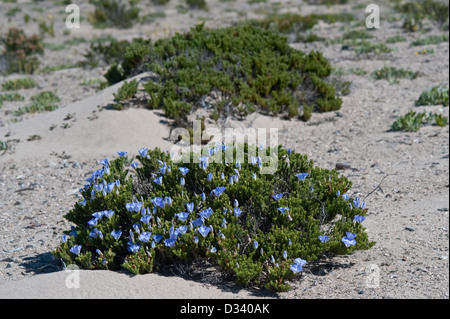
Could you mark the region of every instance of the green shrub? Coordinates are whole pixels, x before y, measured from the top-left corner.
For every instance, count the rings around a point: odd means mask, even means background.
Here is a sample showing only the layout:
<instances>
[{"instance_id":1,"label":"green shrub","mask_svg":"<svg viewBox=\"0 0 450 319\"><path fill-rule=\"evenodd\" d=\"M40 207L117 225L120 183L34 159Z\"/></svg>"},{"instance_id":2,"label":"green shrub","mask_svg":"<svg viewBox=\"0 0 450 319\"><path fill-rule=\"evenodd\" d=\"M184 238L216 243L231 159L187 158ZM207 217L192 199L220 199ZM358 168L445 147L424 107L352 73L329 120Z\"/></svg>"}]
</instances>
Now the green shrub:
<instances>
[{"instance_id":1,"label":"green shrub","mask_svg":"<svg viewBox=\"0 0 450 319\"><path fill-rule=\"evenodd\" d=\"M6 94L0 94L0 105L1 105L3 101L23 101L24 99L25 98L21 95L17 93L10 93Z\"/></svg>"},{"instance_id":2,"label":"green shrub","mask_svg":"<svg viewBox=\"0 0 450 319\"><path fill-rule=\"evenodd\" d=\"M59 97L53 93L49 91L43 91L31 97L31 104L21 107L13 113L18 116L28 113L32 113L49 111L53 111L57 109L60 101Z\"/></svg>"},{"instance_id":3,"label":"green shrub","mask_svg":"<svg viewBox=\"0 0 450 319\"><path fill-rule=\"evenodd\" d=\"M158 5L163 5L167 4L170 0L151 0L153 4Z\"/></svg>"},{"instance_id":4,"label":"green shrub","mask_svg":"<svg viewBox=\"0 0 450 319\"><path fill-rule=\"evenodd\" d=\"M328 14L312 14L304 16L298 14L288 13L283 14L270 14L265 19L251 20L248 23L263 29L274 30L284 34L289 34L293 33L298 35L296 36L301 39L305 37L304 33L311 30L320 20L331 24L337 22L344 22L348 23L354 20L354 16L349 13L342 13L336 14L332 13Z\"/></svg>"},{"instance_id":5,"label":"green shrub","mask_svg":"<svg viewBox=\"0 0 450 319\"><path fill-rule=\"evenodd\" d=\"M404 15L404 19L403 28L407 30L412 32L416 31L421 30L423 25L422 21L425 19L428 19L437 23L443 28L446 24L448 27L449 15L449 4L444 2L429 0L421 0L397 5L396 7L397 11L398 11Z\"/></svg>"},{"instance_id":6,"label":"green shrub","mask_svg":"<svg viewBox=\"0 0 450 319\"><path fill-rule=\"evenodd\" d=\"M43 54L44 49L43 48L42 42L38 35L26 36L22 29L14 28L9 28L5 37L0 40L4 46L4 50L3 55L6 60L7 68L7 73L20 72L31 74L36 71L40 63L35 54Z\"/></svg>"},{"instance_id":7,"label":"green shrub","mask_svg":"<svg viewBox=\"0 0 450 319\"><path fill-rule=\"evenodd\" d=\"M89 0L89 2L95 6L95 11L90 14L88 19L93 26L97 28L117 27L118 28L131 28L134 22L138 21L139 17L139 8L132 5L128 6L120 0Z\"/></svg>"},{"instance_id":8,"label":"green shrub","mask_svg":"<svg viewBox=\"0 0 450 319\"><path fill-rule=\"evenodd\" d=\"M162 108L168 117L177 119L179 124L185 123L190 112L202 106L203 99L215 91L219 97L211 110L214 118L231 115L244 117L257 109L272 115L284 113L292 117L297 116L299 107L306 104L314 107L315 111L324 112L340 109L342 102L336 95L335 88L324 80L330 75L331 67L328 61L318 52L304 53L291 48L285 38L276 32L261 29L249 25L207 30L200 25L186 34L176 34L173 38L159 40L146 51L144 46L138 44L128 49L123 62L119 65L113 65L105 76L111 82L124 79L137 70L151 70L159 76L153 81L149 81L143 85L150 96L148 107L154 109Z\"/></svg>"},{"instance_id":9,"label":"green shrub","mask_svg":"<svg viewBox=\"0 0 450 319\"><path fill-rule=\"evenodd\" d=\"M136 80L133 80L129 82L125 81L123 84L116 93L113 94L115 99L119 102L122 102L132 98L137 93L138 83Z\"/></svg>"},{"instance_id":10,"label":"green shrub","mask_svg":"<svg viewBox=\"0 0 450 319\"><path fill-rule=\"evenodd\" d=\"M206 0L186 0L187 5L192 8L196 9L200 9L205 10L207 9L207 5Z\"/></svg>"},{"instance_id":11,"label":"green shrub","mask_svg":"<svg viewBox=\"0 0 450 319\"><path fill-rule=\"evenodd\" d=\"M439 105L441 104L445 106L449 106L449 88L447 87L439 86L435 86L430 89L428 89L422 92L419 98L415 101L415 105L417 106L428 105Z\"/></svg>"},{"instance_id":12,"label":"green shrub","mask_svg":"<svg viewBox=\"0 0 450 319\"><path fill-rule=\"evenodd\" d=\"M428 124L434 121L434 124L442 127L448 125L448 120L440 114L434 113L431 112L427 114L426 112L418 113L411 110L411 111L395 120L391 127L391 131L398 131L415 132L419 130L423 125Z\"/></svg>"},{"instance_id":13,"label":"green shrub","mask_svg":"<svg viewBox=\"0 0 450 319\"><path fill-rule=\"evenodd\" d=\"M447 35L441 35L439 36L431 36L420 39L417 40L411 43L411 46L432 45L430 44L439 44L443 42L449 42L449 36Z\"/></svg>"},{"instance_id":14,"label":"green shrub","mask_svg":"<svg viewBox=\"0 0 450 319\"><path fill-rule=\"evenodd\" d=\"M9 80L2 84L2 90L5 91L10 91L22 89L28 89L37 87L37 83L31 78L20 78L13 80Z\"/></svg>"},{"instance_id":15,"label":"green shrub","mask_svg":"<svg viewBox=\"0 0 450 319\"><path fill-rule=\"evenodd\" d=\"M392 44L395 43L402 42L406 41L406 38L400 35L395 35L397 36L389 37L386 41L386 43Z\"/></svg>"},{"instance_id":16,"label":"green shrub","mask_svg":"<svg viewBox=\"0 0 450 319\"><path fill-rule=\"evenodd\" d=\"M399 69L398 69L394 67L383 67L382 69L374 71L372 74L372 78L379 80L383 79L387 80L391 83L398 83L398 79L402 78L406 78L411 80L417 78L417 76L421 73L417 72L413 72L409 70Z\"/></svg>"},{"instance_id":17,"label":"green shrub","mask_svg":"<svg viewBox=\"0 0 450 319\"><path fill-rule=\"evenodd\" d=\"M187 161L173 162L169 155L159 150L140 149L136 161L130 166L132 159L121 153L118 159L102 161L103 167L92 174L84 188L80 190L82 197L64 217L75 226L64 232L61 245L52 253L67 265L74 264L86 269L126 269L135 274L147 273L183 260L196 260L205 258L232 276L239 284L261 286L278 291L289 290L288 280L293 279L306 263L311 263L322 255L347 254L360 249L369 249L375 243L370 241L361 222L368 211L361 198L350 198L345 194L351 187L351 182L336 171L318 168L305 156L282 148L262 149L247 145L229 148L219 144L208 149L209 156L199 158L199 154L186 154ZM263 174L258 163L277 150L279 154L272 159L278 160L278 167L269 174ZM225 159L234 164L225 164ZM242 162L235 160L242 156Z\"/></svg>"}]
</instances>

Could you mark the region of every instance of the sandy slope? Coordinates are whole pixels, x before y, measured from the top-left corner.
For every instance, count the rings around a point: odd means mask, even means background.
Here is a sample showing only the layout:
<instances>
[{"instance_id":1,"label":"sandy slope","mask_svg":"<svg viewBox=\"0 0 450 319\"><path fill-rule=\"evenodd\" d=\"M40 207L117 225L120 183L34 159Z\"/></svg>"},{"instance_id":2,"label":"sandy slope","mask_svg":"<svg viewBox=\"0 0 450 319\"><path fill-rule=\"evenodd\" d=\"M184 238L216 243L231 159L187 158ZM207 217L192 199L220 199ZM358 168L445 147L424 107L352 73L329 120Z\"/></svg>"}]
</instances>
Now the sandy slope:
<instances>
[{"instance_id":1,"label":"sandy slope","mask_svg":"<svg viewBox=\"0 0 450 319\"><path fill-rule=\"evenodd\" d=\"M396 117L412 109L439 112L448 117L448 107L434 106L415 108L414 103L422 90L438 84L449 85L449 43L411 48L409 42L423 35L403 33L400 22L383 22L383 28L375 32L373 42L383 42L392 35L403 34L408 41L390 45L395 50L390 54L361 56L350 50L341 50L341 45L319 42L293 45L297 50L321 50L333 65L345 71L343 77L352 82L351 93L343 98L343 107L338 113L314 114L310 122L306 123L254 114L244 121L230 119L228 126L236 128L279 128L278 143L306 154L322 167L335 168L336 163L347 163L352 168L342 171L353 183L352 193L365 197L369 213L364 223L368 230L369 237L378 243L370 250L328 260L306 267L301 279L295 282L293 290L277 295L282 298L449 298L449 214L449 128L428 126L415 133L389 132L390 125ZM132 277L111 272L80 272L80 290L65 289L67 274L53 263L49 252L59 244L61 232L71 226L62 217L78 199L77 191L103 158L116 156L116 151L127 151L134 155L140 147L160 147L167 150L173 145L167 140L170 130L160 112L134 108L118 112L104 107L113 101L112 95L120 84L94 94L90 89L81 99L72 97L66 70L43 77L42 90L53 80L65 103L59 110L44 114L37 114L0 128L0 139L11 140L12 149L0 156L0 297L41 297L79 297L118 298L137 297L142 292L149 298L220 298L273 297L272 293L242 289L219 280L153 275ZM369 73L384 66L395 66L422 72L416 80L402 80L397 84L372 80ZM317 29L317 34L333 39L342 34L341 26L321 24ZM347 71L356 67L368 71L366 75L356 75ZM426 48L433 48L435 54L419 55L414 52ZM305 13L314 12L315 6L304 5ZM32 135L39 135L41 139L28 141ZM148 289L148 285L154 285L159 293ZM129 30L129 35L140 34L138 30ZM427 34L442 34L433 28ZM11 115L1 113L5 119ZM52 51L52 58L59 56ZM324 12L331 9L320 7Z\"/></svg>"}]
</instances>

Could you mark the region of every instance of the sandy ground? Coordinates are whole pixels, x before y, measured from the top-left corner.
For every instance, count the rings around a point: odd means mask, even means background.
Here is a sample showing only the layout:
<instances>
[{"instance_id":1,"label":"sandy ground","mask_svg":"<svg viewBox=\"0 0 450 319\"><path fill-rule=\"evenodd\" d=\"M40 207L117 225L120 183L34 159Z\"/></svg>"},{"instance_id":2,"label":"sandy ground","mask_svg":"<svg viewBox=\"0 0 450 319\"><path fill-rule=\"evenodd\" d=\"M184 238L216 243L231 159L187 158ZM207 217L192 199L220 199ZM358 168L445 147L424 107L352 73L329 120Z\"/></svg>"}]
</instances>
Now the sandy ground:
<instances>
[{"instance_id":1,"label":"sandy ground","mask_svg":"<svg viewBox=\"0 0 450 319\"><path fill-rule=\"evenodd\" d=\"M342 50L342 45L320 42L291 44L294 48L306 51L320 50L341 73L342 78L352 82L350 94L343 97L343 106L339 112L316 114L306 123L254 114L244 121L230 119L228 125L234 128L278 128L280 144L306 154L322 167L333 169L337 163L347 163L351 168L342 171L353 183L352 192L366 198L369 214L364 222L370 239L378 242L372 249L308 265L300 278L292 283L294 289L280 294L240 287L214 275L190 277L185 275L152 274L132 277L124 273L81 271L79 277L80 289L69 289L66 284L71 272L66 272L52 258L50 252L58 246L62 232L71 226L62 216L78 201L78 190L103 158L116 156L116 151L126 151L135 155L140 147L171 149L174 144L168 140L170 130L162 112L133 108L118 112L104 107L113 101L113 94L120 84L98 92L93 87L80 85L82 80L102 77L105 67L90 69L77 68L31 75L39 84L39 88L18 91L26 97L25 102L5 102L0 110L0 140L7 141L12 148L0 154L0 298L141 298L143 293L146 298L315 298L336 299L340 298L361 299L383 298L432 299L449 298L449 127L426 126L414 133L390 132L389 128L394 119L410 110L439 112L448 118L448 107L436 106L414 107L414 102L423 90L439 84L449 86L449 43L416 47L409 46L414 39L443 32L434 27L427 28L425 34L403 32L400 21L382 21L381 28L373 32L375 44L395 35L403 35L407 41L388 45L394 51L384 54L357 55L353 50ZM209 12L178 13L173 4L152 10L164 10L167 16L150 24L124 30L94 30L86 20L81 28L68 37L92 37L108 34L129 39L140 36L158 37L185 30L207 15L209 26L218 26L249 17L260 17L272 7L272 3L252 5L240 2L232 3L213 1ZM11 111L27 102L32 93L53 89L61 99L60 108L53 112L28 115L17 118ZM350 5L329 8L295 1L281 2L280 11L298 12L301 3L301 13L343 11L354 11L364 22L364 8L358 8L355 1ZM60 51L47 50L42 58L43 67L80 61L89 43L81 43L75 47ZM396 84L373 80L369 73L384 66L394 66L421 72L415 80L402 79ZM0 3L0 30L2 35L10 25L26 28L22 15L28 12L33 18L42 15L29 3L20 3L21 13L9 21L1 15L14 4ZM315 26L315 33L330 40L340 37L348 25L339 24ZM65 40L63 22L58 17L55 21L56 36L44 39L59 44ZM51 1L43 1L45 13L58 14L64 7L53 5ZM367 71L365 75L355 75L350 70L358 68ZM420 55L417 51L433 48L434 54ZM15 74L0 78L0 83L20 76ZM80 0L82 10L90 10L90 6ZM36 134L40 139L29 139Z\"/></svg>"}]
</instances>

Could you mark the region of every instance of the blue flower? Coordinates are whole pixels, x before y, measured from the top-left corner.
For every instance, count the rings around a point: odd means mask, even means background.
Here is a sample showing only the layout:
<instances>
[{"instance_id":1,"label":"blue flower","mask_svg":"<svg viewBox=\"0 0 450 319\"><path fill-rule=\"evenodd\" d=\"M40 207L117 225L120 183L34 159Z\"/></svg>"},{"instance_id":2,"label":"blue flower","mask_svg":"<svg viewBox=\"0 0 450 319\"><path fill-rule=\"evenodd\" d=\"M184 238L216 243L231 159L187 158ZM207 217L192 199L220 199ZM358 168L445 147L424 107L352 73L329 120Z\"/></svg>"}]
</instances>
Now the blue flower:
<instances>
[{"instance_id":1,"label":"blue flower","mask_svg":"<svg viewBox=\"0 0 450 319\"><path fill-rule=\"evenodd\" d=\"M182 222L186 221L189 216L189 213L185 212L180 212L182 213L177 213L176 215L180 221L184 221Z\"/></svg>"},{"instance_id":2,"label":"blue flower","mask_svg":"<svg viewBox=\"0 0 450 319\"><path fill-rule=\"evenodd\" d=\"M133 244L128 247L128 251L132 252L133 253L137 253L139 250L141 246L138 244Z\"/></svg>"},{"instance_id":3,"label":"blue flower","mask_svg":"<svg viewBox=\"0 0 450 319\"><path fill-rule=\"evenodd\" d=\"M336 193L336 196L340 196L340 192L339 189Z\"/></svg>"},{"instance_id":4,"label":"blue flower","mask_svg":"<svg viewBox=\"0 0 450 319\"><path fill-rule=\"evenodd\" d=\"M171 197L169 196L167 197L165 197L164 201L167 206L173 205L172 204L173 202Z\"/></svg>"},{"instance_id":5,"label":"blue flower","mask_svg":"<svg viewBox=\"0 0 450 319\"><path fill-rule=\"evenodd\" d=\"M176 230L177 231L174 231L180 235L186 233L188 228L186 225L181 225L183 226L179 226Z\"/></svg>"},{"instance_id":6,"label":"blue flower","mask_svg":"<svg viewBox=\"0 0 450 319\"><path fill-rule=\"evenodd\" d=\"M138 163L136 162L134 162L129 165L134 169L136 169L138 165Z\"/></svg>"},{"instance_id":7,"label":"blue flower","mask_svg":"<svg viewBox=\"0 0 450 319\"><path fill-rule=\"evenodd\" d=\"M235 199L234 202L234 207L237 208L239 207L239 203L237 199Z\"/></svg>"},{"instance_id":8,"label":"blue flower","mask_svg":"<svg viewBox=\"0 0 450 319\"><path fill-rule=\"evenodd\" d=\"M211 230L211 228L207 226L204 226L204 225L200 227L199 226L198 230L203 237L206 237Z\"/></svg>"},{"instance_id":9,"label":"blue flower","mask_svg":"<svg viewBox=\"0 0 450 319\"><path fill-rule=\"evenodd\" d=\"M89 237L93 238L97 238L98 237L102 239L103 238L103 234L96 228L95 228L90 232Z\"/></svg>"},{"instance_id":10,"label":"blue flower","mask_svg":"<svg viewBox=\"0 0 450 319\"><path fill-rule=\"evenodd\" d=\"M184 167L180 167L179 169L183 175L186 175L189 171L189 169Z\"/></svg>"},{"instance_id":11,"label":"blue flower","mask_svg":"<svg viewBox=\"0 0 450 319\"><path fill-rule=\"evenodd\" d=\"M212 173L208 173L207 178L208 182L211 182L213 178L213 174Z\"/></svg>"},{"instance_id":12,"label":"blue flower","mask_svg":"<svg viewBox=\"0 0 450 319\"><path fill-rule=\"evenodd\" d=\"M350 232L346 232L346 237L345 235L342 239L343 244L344 243L346 247L349 247L357 244L356 240L354 239L356 236L356 234Z\"/></svg>"},{"instance_id":13,"label":"blue flower","mask_svg":"<svg viewBox=\"0 0 450 319\"><path fill-rule=\"evenodd\" d=\"M222 228L226 228L227 224L226 220L227 219L223 218L221 225Z\"/></svg>"},{"instance_id":14,"label":"blue flower","mask_svg":"<svg viewBox=\"0 0 450 319\"><path fill-rule=\"evenodd\" d=\"M122 233L122 231L118 230L114 230L110 233L113 238L117 240L121 237Z\"/></svg>"},{"instance_id":15,"label":"blue flower","mask_svg":"<svg viewBox=\"0 0 450 319\"><path fill-rule=\"evenodd\" d=\"M300 181L304 181L309 174L307 173L300 173L302 174L297 174L296 176Z\"/></svg>"},{"instance_id":16,"label":"blue flower","mask_svg":"<svg viewBox=\"0 0 450 319\"><path fill-rule=\"evenodd\" d=\"M141 222L148 225L150 222L150 220L152 216L150 215L144 215L146 216L142 216L140 219Z\"/></svg>"},{"instance_id":17,"label":"blue flower","mask_svg":"<svg viewBox=\"0 0 450 319\"><path fill-rule=\"evenodd\" d=\"M140 234L138 239L142 242L146 242L146 243L150 241L151 233L149 232L144 232Z\"/></svg>"},{"instance_id":18,"label":"blue flower","mask_svg":"<svg viewBox=\"0 0 450 319\"><path fill-rule=\"evenodd\" d=\"M366 206L366 202L364 201L363 201L360 206L360 208L364 210Z\"/></svg>"},{"instance_id":19,"label":"blue flower","mask_svg":"<svg viewBox=\"0 0 450 319\"><path fill-rule=\"evenodd\" d=\"M119 157L123 157L127 155L127 152L119 151L120 152L116 152L118 153Z\"/></svg>"},{"instance_id":20,"label":"blue flower","mask_svg":"<svg viewBox=\"0 0 450 319\"><path fill-rule=\"evenodd\" d=\"M298 273L302 271L303 271L303 267L306 263L306 261L300 258L298 258L294 260L294 265L293 263L290 267L290 271L291 269L294 273Z\"/></svg>"},{"instance_id":21,"label":"blue flower","mask_svg":"<svg viewBox=\"0 0 450 319\"><path fill-rule=\"evenodd\" d=\"M165 202L164 198L160 197L156 197L151 200L151 201L154 205L156 207L161 207L159 208L164 209L165 207L166 202Z\"/></svg>"},{"instance_id":22,"label":"blue flower","mask_svg":"<svg viewBox=\"0 0 450 319\"><path fill-rule=\"evenodd\" d=\"M200 217L192 221L193 228L194 227L198 227L203 225L203 221L202 217Z\"/></svg>"},{"instance_id":23,"label":"blue flower","mask_svg":"<svg viewBox=\"0 0 450 319\"><path fill-rule=\"evenodd\" d=\"M365 219L365 217L360 215L356 215L353 220L358 223L362 223Z\"/></svg>"},{"instance_id":24,"label":"blue flower","mask_svg":"<svg viewBox=\"0 0 450 319\"><path fill-rule=\"evenodd\" d=\"M114 211L110 209L111 210L105 210L103 213L103 215L110 219L114 214L115 213Z\"/></svg>"},{"instance_id":25,"label":"blue flower","mask_svg":"<svg viewBox=\"0 0 450 319\"><path fill-rule=\"evenodd\" d=\"M281 207L277 209L282 213L284 213L289 212L289 208L287 207Z\"/></svg>"},{"instance_id":26,"label":"blue flower","mask_svg":"<svg viewBox=\"0 0 450 319\"><path fill-rule=\"evenodd\" d=\"M181 186L185 186L185 178L182 177L180 180L180 184Z\"/></svg>"},{"instance_id":27,"label":"blue flower","mask_svg":"<svg viewBox=\"0 0 450 319\"><path fill-rule=\"evenodd\" d=\"M115 185L116 187L116 182L112 182L112 183L107 184L104 189L105 189L107 194L111 193L114 189Z\"/></svg>"},{"instance_id":28,"label":"blue flower","mask_svg":"<svg viewBox=\"0 0 450 319\"><path fill-rule=\"evenodd\" d=\"M235 163L235 165L236 169L240 170L241 168L241 161L240 160L236 160Z\"/></svg>"},{"instance_id":29,"label":"blue flower","mask_svg":"<svg viewBox=\"0 0 450 319\"><path fill-rule=\"evenodd\" d=\"M148 148L142 148L139 150L138 151L141 157L145 157L147 156Z\"/></svg>"},{"instance_id":30,"label":"blue flower","mask_svg":"<svg viewBox=\"0 0 450 319\"><path fill-rule=\"evenodd\" d=\"M170 237L172 238L165 239L164 242L165 246L170 247L174 247L174 246L176 243L177 237Z\"/></svg>"},{"instance_id":31,"label":"blue flower","mask_svg":"<svg viewBox=\"0 0 450 319\"><path fill-rule=\"evenodd\" d=\"M259 246L257 241L255 239L253 242L253 248L256 250L258 247Z\"/></svg>"},{"instance_id":32,"label":"blue flower","mask_svg":"<svg viewBox=\"0 0 450 319\"><path fill-rule=\"evenodd\" d=\"M216 197L220 197L221 195L226 189L225 187L217 187L216 189L212 190L212 192Z\"/></svg>"},{"instance_id":33,"label":"blue flower","mask_svg":"<svg viewBox=\"0 0 450 319\"><path fill-rule=\"evenodd\" d=\"M283 258L286 259L287 259L287 251L285 251L287 250L283 251Z\"/></svg>"},{"instance_id":34,"label":"blue flower","mask_svg":"<svg viewBox=\"0 0 450 319\"><path fill-rule=\"evenodd\" d=\"M210 208L209 208L205 210L199 213L199 214L203 219L207 219L213 214L213 210Z\"/></svg>"},{"instance_id":35,"label":"blue flower","mask_svg":"<svg viewBox=\"0 0 450 319\"><path fill-rule=\"evenodd\" d=\"M280 194L273 195L272 197L277 201L281 200L283 196L284 195L280 193Z\"/></svg>"},{"instance_id":36,"label":"blue flower","mask_svg":"<svg viewBox=\"0 0 450 319\"><path fill-rule=\"evenodd\" d=\"M127 203L125 206L126 209L131 212L140 212L142 207L142 203L138 202L133 202L131 203Z\"/></svg>"},{"instance_id":37,"label":"blue flower","mask_svg":"<svg viewBox=\"0 0 450 319\"><path fill-rule=\"evenodd\" d=\"M156 234L158 235L154 235L152 236L153 240L157 243L159 243L159 241L164 237L160 234Z\"/></svg>"},{"instance_id":38,"label":"blue flower","mask_svg":"<svg viewBox=\"0 0 450 319\"><path fill-rule=\"evenodd\" d=\"M350 198L349 195L345 194L343 194L342 197L344 200L345 201L346 201Z\"/></svg>"},{"instance_id":39,"label":"blue flower","mask_svg":"<svg viewBox=\"0 0 450 319\"><path fill-rule=\"evenodd\" d=\"M162 176L159 177L153 180L153 182L159 185L162 185L163 184L163 180Z\"/></svg>"},{"instance_id":40,"label":"blue flower","mask_svg":"<svg viewBox=\"0 0 450 319\"><path fill-rule=\"evenodd\" d=\"M66 243L68 238L69 237L65 234L64 233L61 237L61 239L62 243Z\"/></svg>"},{"instance_id":41,"label":"blue flower","mask_svg":"<svg viewBox=\"0 0 450 319\"><path fill-rule=\"evenodd\" d=\"M76 245L72 247L68 250L72 253L78 255L80 253L82 246L83 245Z\"/></svg>"},{"instance_id":42,"label":"blue flower","mask_svg":"<svg viewBox=\"0 0 450 319\"><path fill-rule=\"evenodd\" d=\"M193 239L195 244L198 244L199 238L196 236L195 235Z\"/></svg>"},{"instance_id":43,"label":"blue flower","mask_svg":"<svg viewBox=\"0 0 450 319\"><path fill-rule=\"evenodd\" d=\"M191 203L186 204L187 209L189 213L192 213L194 209L194 204L193 202Z\"/></svg>"},{"instance_id":44,"label":"blue flower","mask_svg":"<svg viewBox=\"0 0 450 319\"><path fill-rule=\"evenodd\" d=\"M199 196L201 196L201 200L204 201L206 201L206 195L204 192Z\"/></svg>"},{"instance_id":45,"label":"blue flower","mask_svg":"<svg viewBox=\"0 0 450 319\"><path fill-rule=\"evenodd\" d=\"M104 166L108 166L110 165L109 158L105 158L104 160L100 161L100 165L101 164Z\"/></svg>"},{"instance_id":46,"label":"blue flower","mask_svg":"<svg viewBox=\"0 0 450 319\"><path fill-rule=\"evenodd\" d=\"M225 179L225 175L222 171L221 175L221 179L224 180Z\"/></svg>"},{"instance_id":47,"label":"blue flower","mask_svg":"<svg viewBox=\"0 0 450 319\"><path fill-rule=\"evenodd\" d=\"M358 197L357 196L355 200L353 200L353 204L355 208L359 208L360 204L360 198Z\"/></svg>"},{"instance_id":48,"label":"blue flower","mask_svg":"<svg viewBox=\"0 0 450 319\"><path fill-rule=\"evenodd\" d=\"M214 247L213 246L210 250L211 253L216 253L217 251L218 250Z\"/></svg>"},{"instance_id":49,"label":"blue flower","mask_svg":"<svg viewBox=\"0 0 450 319\"><path fill-rule=\"evenodd\" d=\"M200 162L199 167L203 169L204 170L206 170L209 164L208 161L209 161L209 157L205 156L201 157L199 159Z\"/></svg>"},{"instance_id":50,"label":"blue flower","mask_svg":"<svg viewBox=\"0 0 450 319\"><path fill-rule=\"evenodd\" d=\"M90 215L92 216L96 219L101 220L104 215L104 211L98 211L100 212L96 212Z\"/></svg>"},{"instance_id":51,"label":"blue flower","mask_svg":"<svg viewBox=\"0 0 450 319\"><path fill-rule=\"evenodd\" d=\"M323 243L327 243L325 242L329 241L330 238L328 236L324 235L319 235L318 239L319 237L319 240Z\"/></svg>"},{"instance_id":52,"label":"blue flower","mask_svg":"<svg viewBox=\"0 0 450 319\"><path fill-rule=\"evenodd\" d=\"M164 163L163 163L161 168L160 166L160 173L164 175L165 175L168 169L168 167L166 163Z\"/></svg>"},{"instance_id":53,"label":"blue flower","mask_svg":"<svg viewBox=\"0 0 450 319\"><path fill-rule=\"evenodd\" d=\"M235 217L239 217L242 213L242 211L238 208L234 208L234 215Z\"/></svg>"},{"instance_id":54,"label":"blue flower","mask_svg":"<svg viewBox=\"0 0 450 319\"><path fill-rule=\"evenodd\" d=\"M98 221L98 219L96 218L94 218L89 221L88 222L89 225L92 226L96 226Z\"/></svg>"}]
</instances>

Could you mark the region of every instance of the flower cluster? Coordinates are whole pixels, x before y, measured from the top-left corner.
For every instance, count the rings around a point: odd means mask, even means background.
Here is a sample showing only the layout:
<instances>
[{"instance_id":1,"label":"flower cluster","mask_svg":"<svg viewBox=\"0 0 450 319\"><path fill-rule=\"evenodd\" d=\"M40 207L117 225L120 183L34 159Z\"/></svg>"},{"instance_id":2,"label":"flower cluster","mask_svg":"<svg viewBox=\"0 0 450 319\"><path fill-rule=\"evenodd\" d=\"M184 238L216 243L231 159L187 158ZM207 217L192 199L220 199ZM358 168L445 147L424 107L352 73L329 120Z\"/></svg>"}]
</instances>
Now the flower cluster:
<instances>
[{"instance_id":1,"label":"flower cluster","mask_svg":"<svg viewBox=\"0 0 450 319\"><path fill-rule=\"evenodd\" d=\"M199 161L180 163L173 162L168 154L159 150L140 149L135 161L125 152L118 152L119 157L113 160L107 159L101 161L102 169L93 172L80 192L83 197L65 217L76 225L63 235L61 246L53 253L67 264L75 263L84 268L115 269L122 267L136 273L152 272L156 263L169 262L177 258L188 259L204 257L234 275L239 283L261 285L278 291L288 289L287 280L291 279L322 254L345 254L357 249L368 249L374 244L369 241L362 225L367 209L359 197L353 198L346 194L352 185L347 179L336 172L315 167L304 155L279 148L279 169L273 174L261 174L264 165L260 156L272 153L270 149L256 148L257 156L249 156L251 146L244 144L244 158L234 160L232 164L214 161L211 157L233 146L217 145L209 148L206 156L190 155Z\"/></svg>"}]
</instances>

